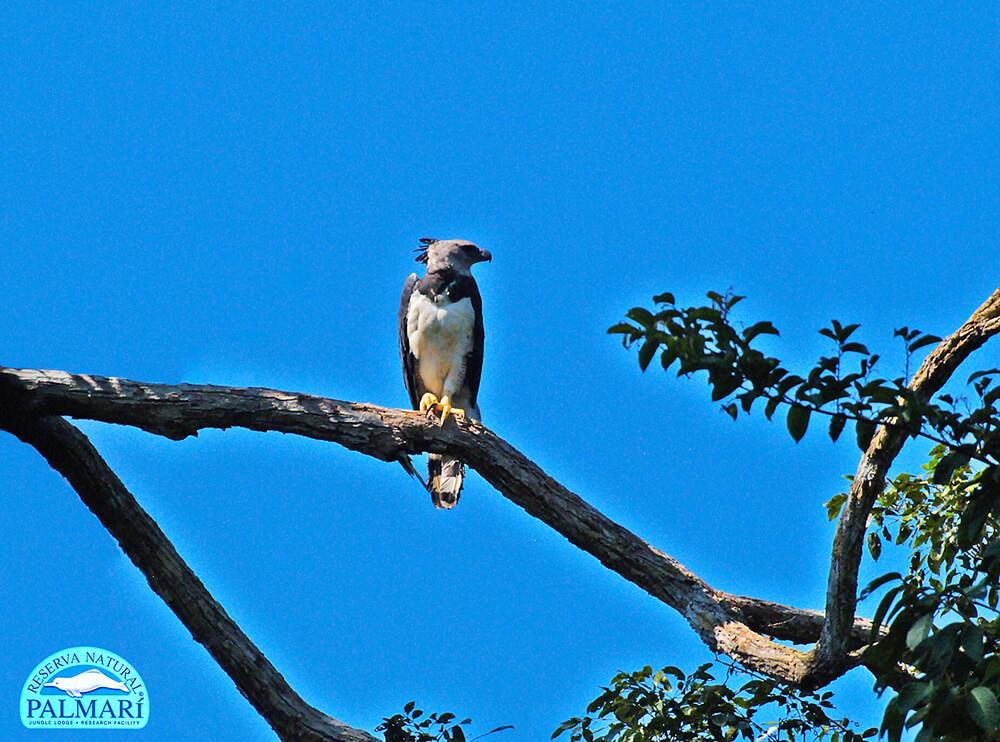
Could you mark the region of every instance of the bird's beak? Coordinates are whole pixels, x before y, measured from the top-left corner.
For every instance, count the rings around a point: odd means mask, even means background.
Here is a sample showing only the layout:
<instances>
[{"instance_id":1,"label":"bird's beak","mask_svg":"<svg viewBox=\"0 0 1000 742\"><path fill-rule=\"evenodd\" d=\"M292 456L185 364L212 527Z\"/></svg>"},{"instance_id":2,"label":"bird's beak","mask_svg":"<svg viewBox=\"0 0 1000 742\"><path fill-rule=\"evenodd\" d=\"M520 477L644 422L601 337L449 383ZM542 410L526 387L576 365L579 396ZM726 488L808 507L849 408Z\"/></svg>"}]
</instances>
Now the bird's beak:
<instances>
[{"instance_id":1,"label":"bird's beak","mask_svg":"<svg viewBox=\"0 0 1000 742\"><path fill-rule=\"evenodd\" d=\"M492 262L492 256L490 252L486 250L480 249L479 252L479 262Z\"/></svg>"}]
</instances>

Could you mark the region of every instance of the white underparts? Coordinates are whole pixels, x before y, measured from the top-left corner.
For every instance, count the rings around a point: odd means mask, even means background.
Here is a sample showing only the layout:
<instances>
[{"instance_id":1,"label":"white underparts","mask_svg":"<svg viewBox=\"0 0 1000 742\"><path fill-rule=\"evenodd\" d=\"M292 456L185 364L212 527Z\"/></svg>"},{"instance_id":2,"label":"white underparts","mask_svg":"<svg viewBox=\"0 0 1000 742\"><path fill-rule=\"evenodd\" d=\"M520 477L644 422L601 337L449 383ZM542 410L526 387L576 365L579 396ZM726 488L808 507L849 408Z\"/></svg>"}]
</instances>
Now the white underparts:
<instances>
[{"instance_id":1,"label":"white underparts","mask_svg":"<svg viewBox=\"0 0 1000 742\"><path fill-rule=\"evenodd\" d=\"M464 408L469 404L467 389L465 384L466 358L472 352L475 312L469 297L451 303L444 294L438 296L436 301L416 291L412 294L407 313L407 333L411 352L416 359L416 371L425 389L441 398L447 395L455 407Z\"/></svg>"}]
</instances>

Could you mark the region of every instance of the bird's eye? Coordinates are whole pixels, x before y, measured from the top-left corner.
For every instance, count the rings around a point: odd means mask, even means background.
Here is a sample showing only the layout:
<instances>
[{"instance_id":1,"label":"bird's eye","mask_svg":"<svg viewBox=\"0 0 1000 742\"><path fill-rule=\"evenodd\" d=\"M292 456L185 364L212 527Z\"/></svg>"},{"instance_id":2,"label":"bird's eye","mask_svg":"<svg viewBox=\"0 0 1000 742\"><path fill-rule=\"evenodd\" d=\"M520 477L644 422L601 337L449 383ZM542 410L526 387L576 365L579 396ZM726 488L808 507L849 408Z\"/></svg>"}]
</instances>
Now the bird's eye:
<instances>
[{"instance_id":1,"label":"bird's eye","mask_svg":"<svg viewBox=\"0 0 1000 742\"><path fill-rule=\"evenodd\" d=\"M465 253L470 255L478 253L478 248L474 245L470 244L462 245L462 248Z\"/></svg>"}]
</instances>

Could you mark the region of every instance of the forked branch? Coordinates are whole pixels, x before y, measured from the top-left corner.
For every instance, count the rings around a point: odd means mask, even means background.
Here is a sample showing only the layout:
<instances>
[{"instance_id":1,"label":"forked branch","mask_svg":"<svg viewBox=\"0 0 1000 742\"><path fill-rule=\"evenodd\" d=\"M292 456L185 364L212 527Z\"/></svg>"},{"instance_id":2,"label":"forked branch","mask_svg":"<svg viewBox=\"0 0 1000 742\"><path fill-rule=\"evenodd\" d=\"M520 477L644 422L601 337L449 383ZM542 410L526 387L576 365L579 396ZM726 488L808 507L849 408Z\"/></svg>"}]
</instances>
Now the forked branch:
<instances>
[{"instance_id":1,"label":"forked branch","mask_svg":"<svg viewBox=\"0 0 1000 742\"><path fill-rule=\"evenodd\" d=\"M886 472L905 441L905 432L881 427L863 458L836 531L825 614L716 590L670 556L659 551L555 481L519 451L477 422L464 420L442 428L413 412L270 389L156 384L62 372L0 367L0 425L38 449L56 470L64 475L199 642L203 643L263 716L283 737L346 740L374 740L305 704L215 601L83 435L59 416L130 425L177 441L207 428L241 427L253 430L285 432L333 442L384 461L408 461L408 455L424 452L449 453L463 460L503 495L622 576L680 612L710 649L724 653L751 669L800 687L823 685L864 660L860 649L870 637L871 622L854 616L862 537L872 504L885 485ZM936 393L969 354L1000 330L1000 289L960 329L940 343L919 369L910 387L925 399ZM818 644L812 651L801 651L774 640Z\"/></svg>"},{"instance_id":2,"label":"forked branch","mask_svg":"<svg viewBox=\"0 0 1000 742\"><path fill-rule=\"evenodd\" d=\"M711 650L725 653L758 671L789 680L802 676L806 653L772 641L767 636L798 643L816 642L823 620L822 614L716 590L680 563L604 515L543 472L535 463L479 423L464 421L442 428L415 412L268 389L188 385L163 385L53 371L0 368L0 397L29 415L61 415L133 426L173 439L181 439L207 428L241 427L259 431L280 431L333 442L385 461L397 461L417 452L451 453L461 458L506 497L600 560L603 564L680 612ZM868 638L869 622L855 621L852 646L859 646Z\"/></svg>"},{"instance_id":3,"label":"forked branch","mask_svg":"<svg viewBox=\"0 0 1000 742\"><path fill-rule=\"evenodd\" d=\"M858 574L868 517L879 494L884 490L888 471L906 441L907 433L893 419L877 430L860 462L847 499L841 513L833 544L826 600L826 621L815 651L809 678L811 684L822 684L840 675L847 660L853 630ZM927 401L938 392L967 357L1000 331L1000 289L996 289L961 327L940 342L925 359L909 384L917 399Z\"/></svg>"}]
</instances>

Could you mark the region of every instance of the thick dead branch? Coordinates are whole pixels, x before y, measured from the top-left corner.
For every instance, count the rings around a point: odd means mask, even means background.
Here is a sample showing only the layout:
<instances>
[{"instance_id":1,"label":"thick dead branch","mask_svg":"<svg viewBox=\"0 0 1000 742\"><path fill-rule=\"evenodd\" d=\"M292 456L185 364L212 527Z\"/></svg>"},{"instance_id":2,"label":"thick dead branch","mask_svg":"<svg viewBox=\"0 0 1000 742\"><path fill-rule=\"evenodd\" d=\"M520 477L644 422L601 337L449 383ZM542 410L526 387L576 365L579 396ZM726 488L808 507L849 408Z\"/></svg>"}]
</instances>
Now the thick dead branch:
<instances>
[{"instance_id":1,"label":"thick dead branch","mask_svg":"<svg viewBox=\"0 0 1000 742\"><path fill-rule=\"evenodd\" d=\"M149 515L141 507L82 432L61 418L16 415L7 410L0 417L0 426L38 450L53 468L65 477L86 505L116 539L123 550L147 578L150 585L231 678L239 689L283 740L323 740L339 742L375 742L376 738L326 715L305 702L211 595Z\"/></svg>"},{"instance_id":2,"label":"thick dead branch","mask_svg":"<svg viewBox=\"0 0 1000 742\"><path fill-rule=\"evenodd\" d=\"M813 662L806 680L807 684L822 685L841 674L848 657L854 620L858 574L868 517L877 497L884 490L887 473L906 440L908 434L899 427L882 426L877 431L860 462L847 500L843 508L834 539L826 600L826 620L814 654ZM921 400L928 400L937 393L969 355L1000 331L1000 288L983 303L961 327L942 341L926 358L908 386Z\"/></svg>"},{"instance_id":3,"label":"thick dead branch","mask_svg":"<svg viewBox=\"0 0 1000 742\"><path fill-rule=\"evenodd\" d=\"M743 622L757 631L775 638L799 644L813 643L818 640L825 618L822 611L796 608L754 597L749 597L720 592L716 594L722 604L737 610ZM855 617L851 631L849 645L850 650L858 650L867 645L871 638L872 622L867 618Z\"/></svg>"},{"instance_id":4,"label":"thick dead branch","mask_svg":"<svg viewBox=\"0 0 1000 742\"><path fill-rule=\"evenodd\" d=\"M259 431L280 431L338 443L346 447L386 461L395 461L408 454L425 451L458 455L506 497L609 567L681 613L712 650L724 653L754 669L793 683L805 673L807 654L769 640L765 635L797 643L813 643L823 624L822 614L715 590L681 564L610 519L544 473L536 464L483 426L470 420L441 428L417 413L282 391L211 386L149 384L120 379L47 371L0 368L0 397L34 414L56 414L133 426L177 440L207 428L242 427ZM853 646L859 646L868 638L869 622L856 621Z\"/></svg>"},{"instance_id":5,"label":"thick dead branch","mask_svg":"<svg viewBox=\"0 0 1000 742\"><path fill-rule=\"evenodd\" d=\"M870 637L871 622L854 616L858 569L867 518L891 465L906 439L906 432L888 425L879 429L862 459L836 531L824 614L715 590L684 566L614 522L544 473L536 464L479 423L465 419L443 428L412 412L270 389L152 384L112 378L0 367L0 425L34 447L66 478L144 574L151 585L232 678L240 690L284 739L375 740L368 734L342 724L305 703L220 607L84 436L60 415L126 425L178 440L208 428L241 427L258 431L275 431L331 441L381 460L406 462L413 452L449 453L461 458L508 499L544 522L608 567L681 613L710 649L730 656L748 668L798 686L820 687L865 660L862 647ZM1000 330L1000 293L998 289L961 328L943 341L927 358L909 386L924 400L936 393L967 356ZM769 639L818 644L806 653Z\"/></svg>"},{"instance_id":6,"label":"thick dead branch","mask_svg":"<svg viewBox=\"0 0 1000 742\"><path fill-rule=\"evenodd\" d=\"M710 649L729 655L747 667L796 685L821 686L857 664L863 655L856 650L870 638L871 622L854 617L858 569L867 517L877 495L884 487L886 473L905 441L907 433L892 427L880 427L861 462L835 536L827 596L827 615L715 590L684 566L614 522L544 473L537 465L479 423L467 420L441 428L413 412L269 389L155 384L53 371L0 368L0 402L19 420L58 415L129 425L173 439L181 439L207 428L241 427L259 431L277 431L330 441L385 461L405 461L409 453L452 453L467 462L504 496L633 583L680 612ZM937 392L966 357L1000 329L1000 289L960 328L927 356L910 387L925 399ZM815 649L806 653L773 641L767 637L799 643L818 642Z\"/></svg>"}]
</instances>

